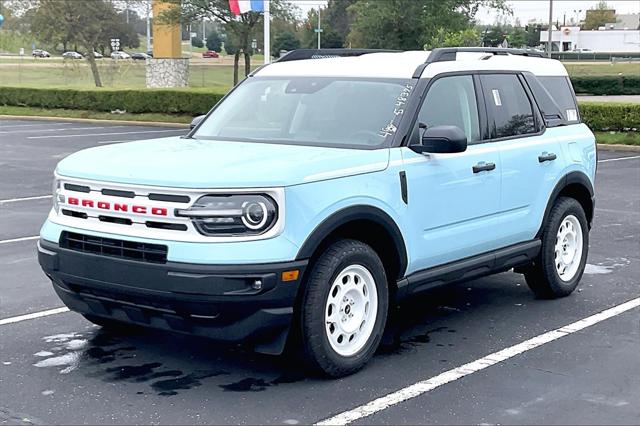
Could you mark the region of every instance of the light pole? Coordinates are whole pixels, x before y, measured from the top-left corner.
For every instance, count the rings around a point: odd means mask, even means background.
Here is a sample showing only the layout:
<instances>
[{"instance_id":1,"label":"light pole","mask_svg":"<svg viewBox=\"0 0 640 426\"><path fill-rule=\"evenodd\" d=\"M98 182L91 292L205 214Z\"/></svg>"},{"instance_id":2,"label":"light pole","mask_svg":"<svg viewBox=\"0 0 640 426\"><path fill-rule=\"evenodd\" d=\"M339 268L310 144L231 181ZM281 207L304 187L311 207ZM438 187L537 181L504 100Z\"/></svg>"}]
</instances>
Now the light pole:
<instances>
[{"instance_id":1,"label":"light pole","mask_svg":"<svg viewBox=\"0 0 640 426\"><path fill-rule=\"evenodd\" d=\"M315 31L317 34L317 48L320 49L321 49L321 34L323 31L321 27L321 6L318 6L318 26L316 30Z\"/></svg>"},{"instance_id":2,"label":"light pole","mask_svg":"<svg viewBox=\"0 0 640 426\"><path fill-rule=\"evenodd\" d=\"M146 36L147 52L151 52L151 31L150 18L151 4L151 0L147 0L146 21Z\"/></svg>"},{"instance_id":3,"label":"light pole","mask_svg":"<svg viewBox=\"0 0 640 426\"><path fill-rule=\"evenodd\" d=\"M264 17L263 15L264 23L264 29L263 33L264 33L263 39L264 59L264 64L269 64L271 61L271 56L270 33L270 0L264 2Z\"/></svg>"},{"instance_id":4,"label":"light pole","mask_svg":"<svg viewBox=\"0 0 640 426\"><path fill-rule=\"evenodd\" d=\"M547 53L549 58L551 58L552 46L552 36L553 14L553 0L549 0L549 14L548 35L548 42L547 49L548 49Z\"/></svg>"}]
</instances>

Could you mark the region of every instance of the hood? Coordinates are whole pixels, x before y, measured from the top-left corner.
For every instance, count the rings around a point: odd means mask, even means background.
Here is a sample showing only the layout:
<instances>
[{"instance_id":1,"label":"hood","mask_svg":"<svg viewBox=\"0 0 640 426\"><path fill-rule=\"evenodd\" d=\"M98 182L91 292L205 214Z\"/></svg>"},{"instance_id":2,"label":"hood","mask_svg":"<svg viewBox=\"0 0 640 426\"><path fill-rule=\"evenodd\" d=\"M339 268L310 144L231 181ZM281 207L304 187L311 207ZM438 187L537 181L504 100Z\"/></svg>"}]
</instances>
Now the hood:
<instances>
[{"instance_id":1,"label":"hood","mask_svg":"<svg viewBox=\"0 0 640 426\"><path fill-rule=\"evenodd\" d=\"M383 170L387 167L389 159L389 149L364 150L273 144L185 139L172 137L166 138L108 145L82 150L65 158L58 164L57 173L62 176L118 183L185 188L238 188L286 186Z\"/></svg>"}]
</instances>

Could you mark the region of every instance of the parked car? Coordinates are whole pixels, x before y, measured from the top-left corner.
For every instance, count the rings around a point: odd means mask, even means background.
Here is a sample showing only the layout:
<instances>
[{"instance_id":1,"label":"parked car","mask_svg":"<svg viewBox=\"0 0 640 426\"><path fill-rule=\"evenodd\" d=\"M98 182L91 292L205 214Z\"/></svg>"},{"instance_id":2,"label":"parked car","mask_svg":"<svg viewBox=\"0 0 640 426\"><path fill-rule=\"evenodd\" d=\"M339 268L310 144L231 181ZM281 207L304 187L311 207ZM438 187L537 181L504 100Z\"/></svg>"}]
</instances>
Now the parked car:
<instances>
[{"instance_id":1,"label":"parked car","mask_svg":"<svg viewBox=\"0 0 640 426\"><path fill-rule=\"evenodd\" d=\"M203 51L202 56L204 58L219 58L219 54L218 53L214 51L209 50L204 52Z\"/></svg>"},{"instance_id":2,"label":"parked car","mask_svg":"<svg viewBox=\"0 0 640 426\"><path fill-rule=\"evenodd\" d=\"M39 49L34 49L32 52L32 56L35 57L48 58L51 56L49 52L45 50Z\"/></svg>"},{"instance_id":3,"label":"parked car","mask_svg":"<svg viewBox=\"0 0 640 426\"><path fill-rule=\"evenodd\" d=\"M115 51L110 54L112 59L116 59L120 60L127 59L131 59L131 56L127 53L123 51Z\"/></svg>"},{"instance_id":4,"label":"parked car","mask_svg":"<svg viewBox=\"0 0 640 426\"><path fill-rule=\"evenodd\" d=\"M334 378L358 371L373 355L380 343L391 306L432 287L510 270L523 275L532 292L544 299L567 296L577 288L586 265L595 198L596 148L594 135L582 121L564 64L523 50L487 48L442 48L431 51L373 53L369 50L297 50L256 71L233 90L205 116L196 119L188 135L88 148L65 158L56 166L52 209L41 231L38 247L39 262L64 304L100 326L113 327L127 323L242 343L261 352L280 354L293 334L307 363Z\"/></svg>"},{"instance_id":5,"label":"parked car","mask_svg":"<svg viewBox=\"0 0 640 426\"><path fill-rule=\"evenodd\" d=\"M80 54L80 53L73 51L67 51L62 54L62 57L65 59L83 59L83 55Z\"/></svg>"},{"instance_id":6,"label":"parked car","mask_svg":"<svg viewBox=\"0 0 640 426\"><path fill-rule=\"evenodd\" d=\"M142 52L132 53L131 58L134 60L144 60L149 59L152 57L147 54Z\"/></svg>"},{"instance_id":7,"label":"parked car","mask_svg":"<svg viewBox=\"0 0 640 426\"><path fill-rule=\"evenodd\" d=\"M100 53L95 51L93 53L95 59L102 59L103 57L104 56Z\"/></svg>"}]
</instances>

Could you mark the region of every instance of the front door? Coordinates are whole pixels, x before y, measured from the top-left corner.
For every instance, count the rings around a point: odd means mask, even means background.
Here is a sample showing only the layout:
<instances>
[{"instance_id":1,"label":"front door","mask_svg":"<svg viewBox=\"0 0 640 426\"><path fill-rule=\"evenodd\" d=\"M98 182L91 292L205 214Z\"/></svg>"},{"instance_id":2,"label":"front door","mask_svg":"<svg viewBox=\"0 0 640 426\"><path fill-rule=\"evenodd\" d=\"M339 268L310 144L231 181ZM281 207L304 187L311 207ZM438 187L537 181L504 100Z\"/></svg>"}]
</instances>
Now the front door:
<instances>
[{"instance_id":1,"label":"front door","mask_svg":"<svg viewBox=\"0 0 640 426\"><path fill-rule=\"evenodd\" d=\"M482 143L478 98L473 76L469 75L443 76L432 83L421 107L411 141L419 140L422 128L443 125L456 125L466 133L469 146L465 152L450 154L419 154L406 147L401 148L408 189L408 205L406 222L412 227L409 239L411 257L408 273L457 260L499 248L493 237L497 227L501 185L501 166L499 150L493 143Z\"/></svg>"}]
</instances>

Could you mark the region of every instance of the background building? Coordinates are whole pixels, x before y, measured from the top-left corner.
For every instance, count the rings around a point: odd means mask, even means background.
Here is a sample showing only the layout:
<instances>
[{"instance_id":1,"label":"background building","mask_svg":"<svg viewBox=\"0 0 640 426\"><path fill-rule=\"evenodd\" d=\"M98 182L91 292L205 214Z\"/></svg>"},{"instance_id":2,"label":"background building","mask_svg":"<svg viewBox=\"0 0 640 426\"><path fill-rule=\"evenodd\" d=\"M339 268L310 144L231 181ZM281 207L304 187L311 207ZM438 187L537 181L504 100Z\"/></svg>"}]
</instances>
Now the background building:
<instances>
[{"instance_id":1,"label":"background building","mask_svg":"<svg viewBox=\"0 0 640 426\"><path fill-rule=\"evenodd\" d=\"M577 26L561 26L559 30L553 28L552 35L552 51L583 51L606 52L640 52L640 30L636 29L611 29L591 30L582 30ZM548 31L540 31L540 38L541 44L546 45L548 41Z\"/></svg>"}]
</instances>

